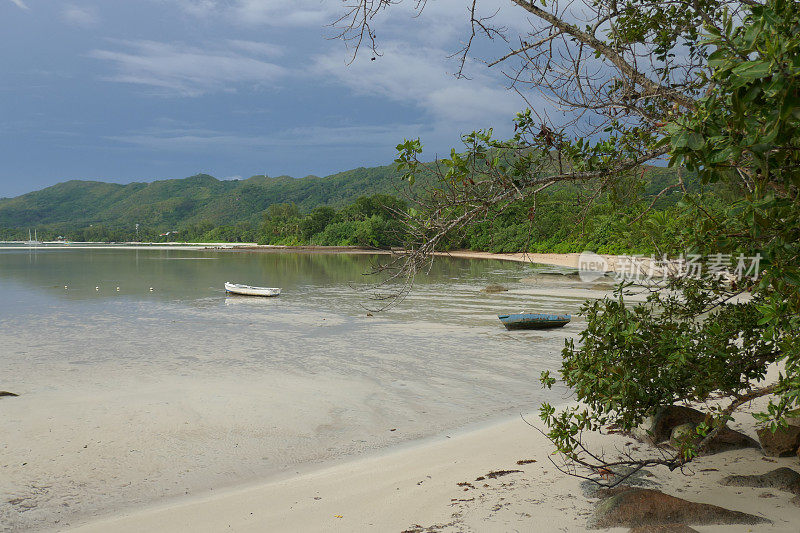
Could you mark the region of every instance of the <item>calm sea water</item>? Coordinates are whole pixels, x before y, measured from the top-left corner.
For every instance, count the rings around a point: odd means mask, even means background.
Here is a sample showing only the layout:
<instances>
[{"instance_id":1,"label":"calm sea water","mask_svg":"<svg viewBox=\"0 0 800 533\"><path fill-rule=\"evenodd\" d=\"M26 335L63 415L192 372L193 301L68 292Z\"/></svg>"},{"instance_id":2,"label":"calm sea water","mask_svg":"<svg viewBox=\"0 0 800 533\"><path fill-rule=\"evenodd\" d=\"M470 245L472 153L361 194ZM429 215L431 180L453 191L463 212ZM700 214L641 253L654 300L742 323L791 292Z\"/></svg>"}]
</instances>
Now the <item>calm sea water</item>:
<instances>
[{"instance_id":1,"label":"calm sea water","mask_svg":"<svg viewBox=\"0 0 800 533\"><path fill-rule=\"evenodd\" d=\"M536 409L543 399L560 401L564 391L542 392L537 378L543 369L556 370L565 337L580 330L580 318L559 331L505 332L495 315L508 311L577 312L581 299L559 295L559 290L576 282L549 267L480 260L437 259L428 275L418 277L409 298L389 310L368 316L368 309L377 306L368 289L377 279L366 275L382 257L366 255L220 252L195 250L107 249L2 249L0 257L0 388L21 394L0 403L0 471L0 491L11 496L0 503L0 524L10 529L53 526L78 517L258 478L299 465L339 458L458 428L467 424ZM225 281L283 288L279 298L228 297L222 288ZM512 290L492 296L479 291L488 284L503 284Z\"/></svg>"}]
</instances>

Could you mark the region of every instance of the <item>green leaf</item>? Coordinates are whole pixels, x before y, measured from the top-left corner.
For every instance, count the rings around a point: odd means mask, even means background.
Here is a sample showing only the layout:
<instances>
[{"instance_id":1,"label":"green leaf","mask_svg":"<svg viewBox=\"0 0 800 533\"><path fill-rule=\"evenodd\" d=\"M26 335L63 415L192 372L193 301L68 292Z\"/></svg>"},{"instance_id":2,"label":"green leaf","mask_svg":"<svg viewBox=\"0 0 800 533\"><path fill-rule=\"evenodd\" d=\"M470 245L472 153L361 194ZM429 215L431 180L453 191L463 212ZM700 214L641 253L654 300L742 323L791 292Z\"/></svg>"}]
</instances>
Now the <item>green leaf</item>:
<instances>
[{"instance_id":1,"label":"green leaf","mask_svg":"<svg viewBox=\"0 0 800 533\"><path fill-rule=\"evenodd\" d=\"M689 142L689 132L685 131L680 131L676 133L671 137L671 143L674 148L684 148L688 146Z\"/></svg>"},{"instance_id":2,"label":"green leaf","mask_svg":"<svg viewBox=\"0 0 800 533\"><path fill-rule=\"evenodd\" d=\"M770 62L764 61L746 61L733 68L732 73L741 78L748 80L753 80L765 77L771 75L771 66Z\"/></svg>"},{"instance_id":3,"label":"green leaf","mask_svg":"<svg viewBox=\"0 0 800 533\"><path fill-rule=\"evenodd\" d=\"M687 143L688 147L692 150L700 150L705 144L705 142L702 135L696 132L692 132L688 134Z\"/></svg>"}]
</instances>

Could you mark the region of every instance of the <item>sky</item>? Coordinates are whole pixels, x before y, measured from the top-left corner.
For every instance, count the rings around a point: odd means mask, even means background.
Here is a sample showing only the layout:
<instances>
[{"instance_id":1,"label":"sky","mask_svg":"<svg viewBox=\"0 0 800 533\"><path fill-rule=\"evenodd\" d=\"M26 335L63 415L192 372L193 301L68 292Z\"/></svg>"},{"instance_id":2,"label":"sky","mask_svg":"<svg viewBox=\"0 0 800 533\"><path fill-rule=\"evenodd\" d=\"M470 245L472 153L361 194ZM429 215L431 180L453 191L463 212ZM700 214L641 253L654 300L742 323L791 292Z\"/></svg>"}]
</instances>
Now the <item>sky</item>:
<instances>
[{"instance_id":1,"label":"sky","mask_svg":"<svg viewBox=\"0 0 800 533\"><path fill-rule=\"evenodd\" d=\"M323 176L357 167L389 164L395 157L395 146L407 138L422 138L426 158L448 154L464 132L492 126L500 137L511 135L513 115L526 106L521 97L508 89L501 71L488 68L480 59L499 56L510 48L502 42L479 43L466 68L469 79L456 79L457 62L447 57L458 50L469 32L466 0L430 1L421 16L414 18L413 1L394 8L375 21L382 56L375 57L365 49L351 63L352 53L330 25L342 12L342 0L0 0L0 197L12 197L74 178L122 183L178 178L205 172L223 180L259 175ZM527 23L507 1L483 0L482 9L513 30L523 29Z\"/></svg>"}]
</instances>

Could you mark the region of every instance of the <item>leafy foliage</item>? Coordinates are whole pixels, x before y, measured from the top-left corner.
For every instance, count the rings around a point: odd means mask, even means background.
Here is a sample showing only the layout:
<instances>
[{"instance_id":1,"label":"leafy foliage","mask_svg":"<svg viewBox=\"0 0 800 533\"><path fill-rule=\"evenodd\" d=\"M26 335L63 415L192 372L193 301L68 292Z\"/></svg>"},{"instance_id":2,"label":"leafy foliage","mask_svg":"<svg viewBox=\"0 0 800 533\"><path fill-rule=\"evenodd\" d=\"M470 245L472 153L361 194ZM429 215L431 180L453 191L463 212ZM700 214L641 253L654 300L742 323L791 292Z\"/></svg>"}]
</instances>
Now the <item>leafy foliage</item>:
<instances>
[{"instance_id":1,"label":"leafy foliage","mask_svg":"<svg viewBox=\"0 0 800 533\"><path fill-rule=\"evenodd\" d=\"M560 451L573 458L578 458L580 432L610 423L628 431L663 406L685 401L705 402L712 393L735 397L751 390L756 383L765 377L767 365L779 359L780 351L772 339L764 336L757 311L760 301L726 303L734 295L719 277L702 279L675 278L649 295L644 303L625 302L624 284L619 287L615 297L585 303L581 312L588 320L577 342L569 338L563 351L562 379L575 391L576 398L586 407L566 410L559 414L549 405L544 405L540 414L550 428L549 435ZM692 454L697 442L687 440L681 448L679 458L670 465L676 466ZM548 388L554 384L554 379L546 372L541 380Z\"/></svg>"},{"instance_id":2,"label":"leafy foliage","mask_svg":"<svg viewBox=\"0 0 800 533\"><path fill-rule=\"evenodd\" d=\"M709 56L711 91L699 100L696 112L675 123L669 128L674 165L683 164L696 170L706 183L722 182L742 192L722 216L699 218L694 230L696 248L702 251L712 248L723 253L760 254L763 270L753 292L760 298L757 314L765 336L780 347L785 365L779 384L779 397L764 418L774 424L789 410L800 404L800 7L794 1L774 0L755 6L740 24L729 14L721 28L709 28L707 43L715 51Z\"/></svg>"},{"instance_id":3,"label":"leafy foliage","mask_svg":"<svg viewBox=\"0 0 800 533\"><path fill-rule=\"evenodd\" d=\"M337 211L327 206L321 206L302 216L295 204L274 204L264 214L259 243L264 244L295 245L307 244L330 246L357 246L383 248L402 245L404 241L404 233L401 220L405 212L405 204L397 198L387 195L376 195L369 197L360 197L353 203Z\"/></svg>"},{"instance_id":4,"label":"leafy foliage","mask_svg":"<svg viewBox=\"0 0 800 533\"><path fill-rule=\"evenodd\" d=\"M622 296L586 305L587 325L578 345L569 341L563 352L561 375L587 407L557 411L547 404L540 413L558 450L580 464L588 465L579 432L611 422L629 430L658 408L679 401L706 401L713 393L731 399L727 407L718 406L696 433L678 441L676 455L660 462L674 468L689 460L722 428L735 408L756 397L775 394L767 412L757 417L775 428L800 399L800 200L797 193L800 180L800 6L795 2L772 0L762 5L752 5L744 18L723 14L721 28L708 24L705 45L714 51L708 56L709 73L704 76L709 88L692 112L676 117L665 129L667 134L660 144L670 146L671 165L683 164L698 175L702 183L716 185L726 202L719 206L688 195L683 199L686 208L685 229L676 236L696 254L725 258L732 272L731 258L739 254L759 258L759 267L747 278L728 283L710 273L698 279L676 278L667 286L673 293L654 293L645 304L626 306ZM761 384L768 365L778 362L785 365L777 384ZM730 298L748 289L753 299L736 303ZM541 376L544 386L552 386L554 378L548 374Z\"/></svg>"}]
</instances>

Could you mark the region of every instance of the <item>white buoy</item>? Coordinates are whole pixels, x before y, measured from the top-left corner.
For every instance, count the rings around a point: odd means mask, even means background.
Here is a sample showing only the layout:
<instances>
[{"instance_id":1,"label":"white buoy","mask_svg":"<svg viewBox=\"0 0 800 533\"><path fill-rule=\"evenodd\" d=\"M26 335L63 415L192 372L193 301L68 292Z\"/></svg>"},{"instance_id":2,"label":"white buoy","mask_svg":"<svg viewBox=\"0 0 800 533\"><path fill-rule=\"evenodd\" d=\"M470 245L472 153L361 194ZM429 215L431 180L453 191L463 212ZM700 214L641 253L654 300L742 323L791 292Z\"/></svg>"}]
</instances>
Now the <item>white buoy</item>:
<instances>
[{"instance_id":1,"label":"white buoy","mask_svg":"<svg viewBox=\"0 0 800 533\"><path fill-rule=\"evenodd\" d=\"M153 292L151 291L153 291L155 290L151 287L150 286L149 291Z\"/></svg>"},{"instance_id":2,"label":"white buoy","mask_svg":"<svg viewBox=\"0 0 800 533\"><path fill-rule=\"evenodd\" d=\"M67 290L68 288L67 284L66 286L65 284L64 289Z\"/></svg>"},{"instance_id":3,"label":"white buoy","mask_svg":"<svg viewBox=\"0 0 800 533\"><path fill-rule=\"evenodd\" d=\"M96 286L95 289L97 291L99 291L99 286Z\"/></svg>"},{"instance_id":4,"label":"white buoy","mask_svg":"<svg viewBox=\"0 0 800 533\"><path fill-rule=\"evenodd\" d=\"M116 291L120 291L120 287L116 287Z\"/></svg>"}]
</instances>

